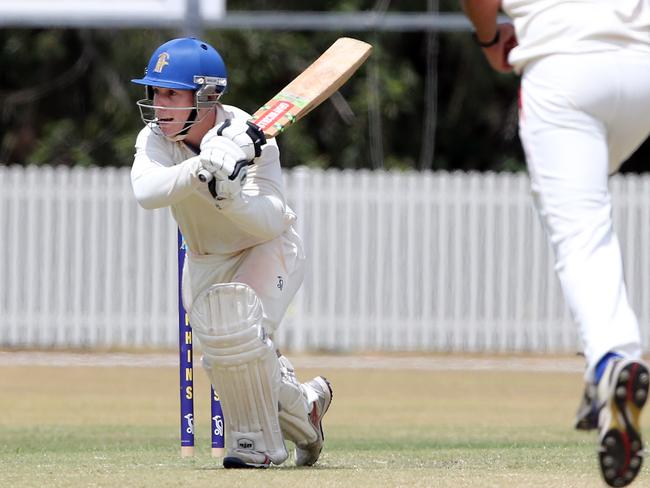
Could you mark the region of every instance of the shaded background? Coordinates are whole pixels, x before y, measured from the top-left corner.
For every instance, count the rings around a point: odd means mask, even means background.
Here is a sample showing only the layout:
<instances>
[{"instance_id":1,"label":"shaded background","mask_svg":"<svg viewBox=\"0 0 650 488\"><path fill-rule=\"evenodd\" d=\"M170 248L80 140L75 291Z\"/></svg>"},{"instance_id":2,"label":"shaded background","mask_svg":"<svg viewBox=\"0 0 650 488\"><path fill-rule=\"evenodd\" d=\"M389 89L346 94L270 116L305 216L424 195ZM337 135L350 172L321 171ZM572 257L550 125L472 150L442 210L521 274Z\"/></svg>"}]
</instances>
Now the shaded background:
<instances>
[{"instance_id":1,"label":"shaded background","mask_svg":"<svg viewBox=\"0 0 650 488\"><path fill-rule=\"evenodd\" d=\"M443 170L516 171L525 169L517 131L517 75L501 75L491 71L467 32L336 32L206 29L203 37L220 51L229 69L229 90L222 100L251 112L282 88L341 35L350 35L374 44L375 52L369 61L337 95L279 138L285 167L406 168ZM142 89L128 81L141 75L153 50L164 41L179 36L179 31L142 29L29 29L0 29L0 164L33 164L123 166L131 165L135 137L142 126L134 101L143 96ZM429 11L434 7L443 12L458 12L457 2L408 1L314 0L309 3L309 10L398 12ZM230 0L226 5L229 14L242 10L305 10L300 1ZM647 172L649 151L646 143L624 167L624 171Z\"/></svg>"}]
</instances>

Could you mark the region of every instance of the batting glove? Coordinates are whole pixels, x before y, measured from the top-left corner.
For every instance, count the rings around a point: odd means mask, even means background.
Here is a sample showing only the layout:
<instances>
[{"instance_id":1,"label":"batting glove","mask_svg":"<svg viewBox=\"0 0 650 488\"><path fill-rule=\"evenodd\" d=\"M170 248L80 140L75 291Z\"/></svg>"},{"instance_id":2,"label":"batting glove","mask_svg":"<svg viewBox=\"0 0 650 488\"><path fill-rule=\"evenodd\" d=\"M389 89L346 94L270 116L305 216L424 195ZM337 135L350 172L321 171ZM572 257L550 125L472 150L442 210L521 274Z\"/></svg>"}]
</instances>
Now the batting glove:
<instances>
[{"instance_id":1,"label":"batting glove","mask_svg":"<svg viewBox=\"0 0 650 488\"><path fill-rule=\"evenodd\" d=\"M246 122L240 119L227 119L212 129L204 136L203 141L208 141L217 136L225 137L231 140L241 148L249 161L261 155L262 147L266 142L265 135L259 127L250 121Z\"/></svg>"},{"instance_id":2,"label":"batting glove","mask_svg":"<svg viewBox=\"0 0 650 488\"><path fill-rule=\"evenodd\" d=\"M241 189L245 181L248 165L252 164L252 158L248 158L245 152L234 142L228 138L216 135L208 139L204 138L201 144L201 151L199 156L202 168L199 172L199 179L208 182L208 188L215 199L221 200L234 198L241 193Z\"/></svg>"}]
</instances>

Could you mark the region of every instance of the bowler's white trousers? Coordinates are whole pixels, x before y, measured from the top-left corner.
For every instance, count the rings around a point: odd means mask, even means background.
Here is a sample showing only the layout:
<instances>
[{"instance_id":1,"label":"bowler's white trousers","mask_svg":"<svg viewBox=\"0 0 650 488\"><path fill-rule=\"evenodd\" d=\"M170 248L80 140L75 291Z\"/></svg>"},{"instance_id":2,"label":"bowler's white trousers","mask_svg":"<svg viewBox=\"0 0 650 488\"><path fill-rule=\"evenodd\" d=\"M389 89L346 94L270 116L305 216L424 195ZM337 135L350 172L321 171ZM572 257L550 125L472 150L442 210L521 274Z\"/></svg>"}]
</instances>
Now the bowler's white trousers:
<instances>
[{"instance_id":1,"label":"bowler's white trousers","mask_svg":"<svg viewBox=\"0 0 650 488\"><path fill-rule=\"evenodd\" d=\"M580 331L587 363L586 380L592 380L594 368L600 358L610 350L626 356L639 357L642 353L637 319L629 304L624 279L620 246L612 224L608 176L617 170L650 133L650 56L627 49L614 52L548 56L532 62L525 67L521 84L520 135L526 155L535 204L555 253L556 269L566 300Z\"/></svg>"}]
</instances>

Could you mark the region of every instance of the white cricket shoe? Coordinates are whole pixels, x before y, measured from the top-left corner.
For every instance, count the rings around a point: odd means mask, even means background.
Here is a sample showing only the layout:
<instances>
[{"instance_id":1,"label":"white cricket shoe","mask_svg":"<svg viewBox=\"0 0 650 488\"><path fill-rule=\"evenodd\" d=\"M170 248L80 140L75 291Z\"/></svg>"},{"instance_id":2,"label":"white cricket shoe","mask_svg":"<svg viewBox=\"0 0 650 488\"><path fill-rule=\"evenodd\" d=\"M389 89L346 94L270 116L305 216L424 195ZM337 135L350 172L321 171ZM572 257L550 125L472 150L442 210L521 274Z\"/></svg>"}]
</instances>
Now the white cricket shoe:
<instances>
[{"instance_id":1,"label":"white cricket shoe","mask_svg":"<svg viewBox=\"0 0 650 488\"><path fill-rule=\"evenodd\" d=\"M598 453L601 472L606 483L613 487L622 487L632 482L640 471L643 459L643 446L639 421L640 413L647 400L650 376L646 364L640 360L627 358L614 358L609 361L597 387L599 442L600 447Z\"/></svg>"},{"instance_id":2,"label":"white cricket shoe","mask_svg":"<svg viewBox=\"0 0 650 488\"><path fill-rule=\"evenodd\" d=\"M302 447L296 445L296 466L312 466L318 459L322 450L324 442L324 434L322 424L322 420L331 403L333 395L331 386L327 379L321 376L319 376L304 384L303 386L312 390L317 394L317 399L312 402L312 406L309 415L309 421L316 433L317 437L316 441Z\"/></svg>"}]
</instances>

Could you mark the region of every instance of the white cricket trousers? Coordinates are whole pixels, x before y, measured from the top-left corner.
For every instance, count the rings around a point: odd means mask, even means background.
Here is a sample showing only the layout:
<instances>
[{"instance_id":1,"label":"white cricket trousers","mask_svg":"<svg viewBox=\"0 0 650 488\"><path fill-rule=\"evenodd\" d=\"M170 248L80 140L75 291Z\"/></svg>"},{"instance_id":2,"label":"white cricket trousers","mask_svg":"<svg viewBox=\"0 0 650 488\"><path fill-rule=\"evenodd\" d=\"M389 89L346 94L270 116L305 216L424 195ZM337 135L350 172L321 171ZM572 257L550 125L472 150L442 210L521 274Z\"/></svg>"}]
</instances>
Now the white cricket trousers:
<instances>
[{"instance_id":1,"label":"white cricket trousers","mask_svg":"<svg viewBox=\"0 0 650 488\"><path fill-rule=\"evenodd\" d=\"M587 362L586 381L592 380L595 366L601 357L609 351L618 352L625 356L640 357L641 351L639 328L637 319L629 304L624 278L620 246L612 225L611 206L608 179L645 139L650 132L650 56L646 53L619 50L615 52L548 56L525 66L521 84L520 135L526 156L534 201L555 253L556 269L566 301L579 327Z\"/></svg>"},{"instance_id":2,"label":"white cricket trousers","mask_svg":"<svg viewBox=\"0 0 650 488\"><path fill-rule=\"evenodd\" d=\"M305 259L302 240L292 228L288 228L281 236L251 248L237 255L226 258L216 255L198 256L188 253L183 271L182 288L183 302L186 310L190 310L193 300L204 290L213 284L235 282L248 284L256 293L263 305L263 324L268 334L272 334L278 327L289 305L302 283L304 275Z\"/></svg>"}]
</instances>

